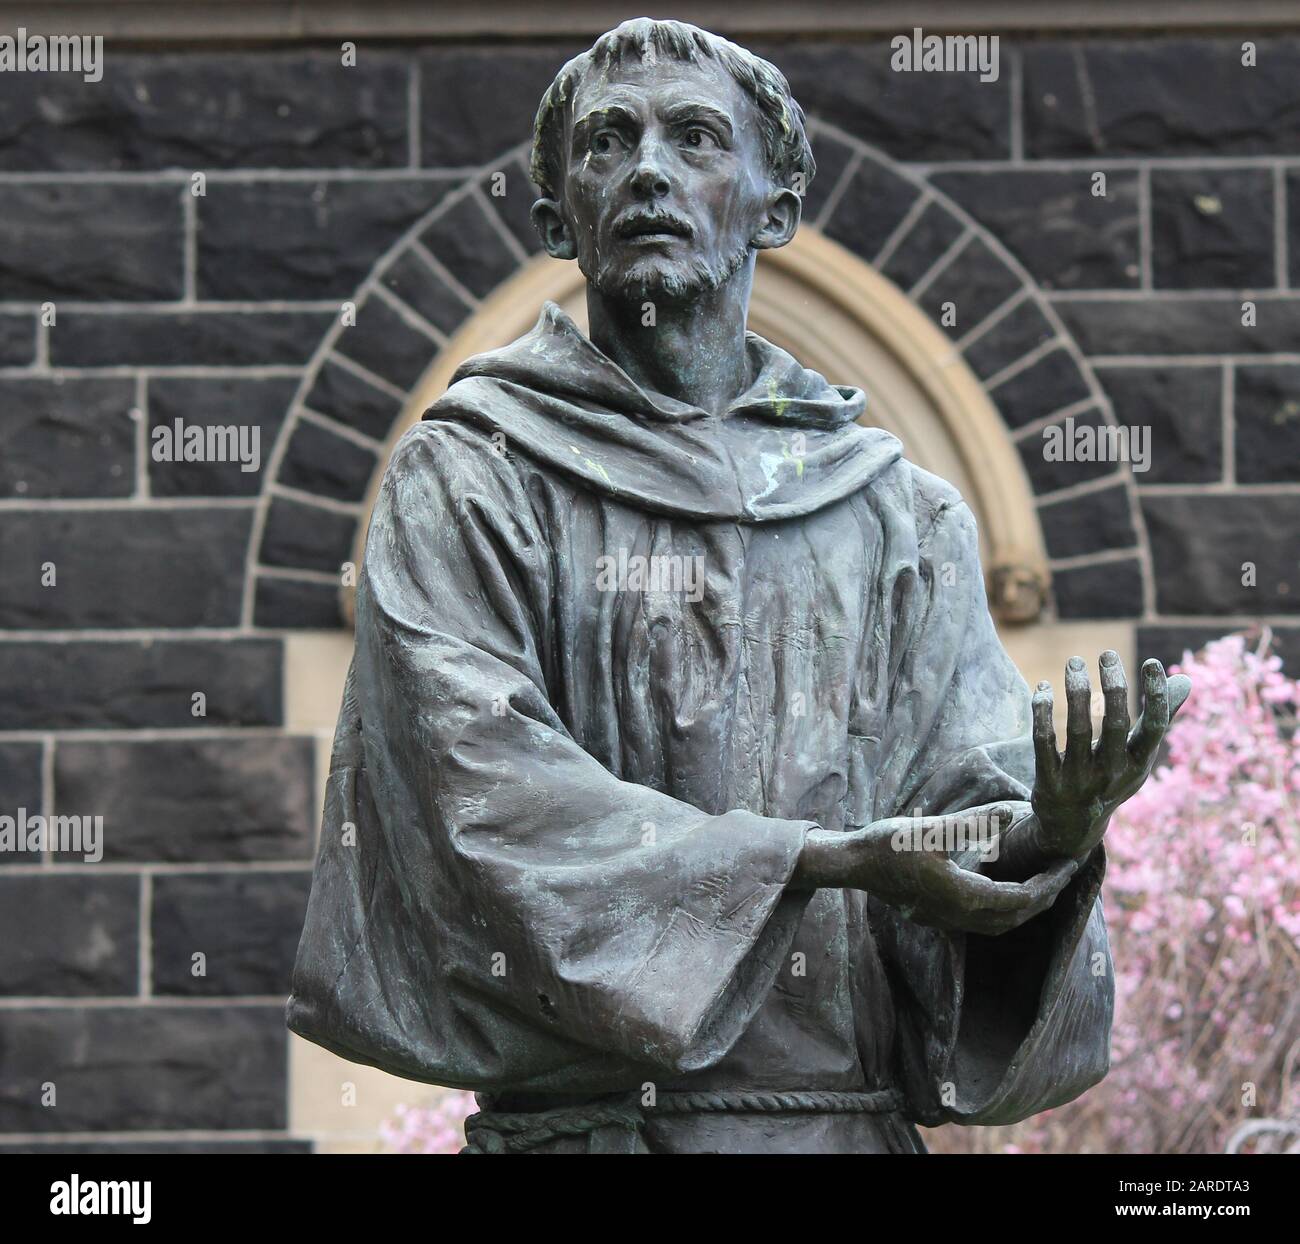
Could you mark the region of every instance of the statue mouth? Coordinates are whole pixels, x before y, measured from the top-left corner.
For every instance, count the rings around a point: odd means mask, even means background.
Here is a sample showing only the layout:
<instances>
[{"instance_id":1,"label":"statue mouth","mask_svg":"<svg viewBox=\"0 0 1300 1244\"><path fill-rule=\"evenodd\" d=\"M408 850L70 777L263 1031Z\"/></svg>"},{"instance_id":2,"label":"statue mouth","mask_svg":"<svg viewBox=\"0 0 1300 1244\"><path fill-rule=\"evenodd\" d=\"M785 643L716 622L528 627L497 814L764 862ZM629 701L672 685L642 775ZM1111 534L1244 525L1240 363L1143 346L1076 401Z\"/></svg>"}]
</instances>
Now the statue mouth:
<instances>
[{"instance_id":1,"label":"statue mouth","mask_svg":"<svg viewBox=\"0 0 1300 1244\"><path fill-rule=\"evenodd\" d=\"M619 239L649 241L691 237L692 231L688 223L675 217L664 214L637 214L624 219L615 226L615 234Z\"/></svg>"}]
</instances>

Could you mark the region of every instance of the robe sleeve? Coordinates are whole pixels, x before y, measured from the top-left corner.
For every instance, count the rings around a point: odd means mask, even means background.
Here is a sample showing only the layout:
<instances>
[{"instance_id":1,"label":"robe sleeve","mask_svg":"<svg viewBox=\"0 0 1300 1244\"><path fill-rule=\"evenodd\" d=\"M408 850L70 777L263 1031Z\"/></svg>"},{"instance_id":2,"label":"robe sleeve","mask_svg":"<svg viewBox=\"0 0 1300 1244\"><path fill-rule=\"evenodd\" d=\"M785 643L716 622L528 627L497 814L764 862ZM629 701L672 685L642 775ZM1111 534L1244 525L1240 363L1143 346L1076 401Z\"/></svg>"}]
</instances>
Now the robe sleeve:
<instances>
[{"instance_id":1,"label":"robe sleeve","mask_svg":"<svg viewBox=\"0 0 1300 1244\"><path fill-rule=\"evenodd\" d=\"M914 1122L1002 1125L1072 1099L1106 1075L1115 985L1099 891L1106 859L1098 846L1045 913L1002 937L947 933L919 926L873 897L870 902L873 931L890 977L897 1010L896 1072ZM935 815L996 801L1010 801L1018 818L1030 812L1034 768L1029 691L998 639L987 605L973 514L950 486L918 470L915 493L916 556L893 583L898 651L875 808L877 818L915 813Z\"/></svg>"},{"instance_id":2,"label":"robe sleeve","mask_svg":"<svg viewBox=\"0 0 1300 1244\"><path fill-rule=\"evenodd\" d=\"M336 957L346 971L365 956L405 964L399 973L380 963L366 997L366 1027L396 1033L388 1062L427 1079L476 1089L588 1087L592 1067L610 1084L640 1068L687 1072L711 1066L735 1043L766 996L794 935L808 897L784 893L811 822L769 818L738 809L713 816L654 789L619 780L574 741L547 678L553 671L552 550L513 463L484 436L455 422L425 422L409 432L395 451L373 514L359 591L354 679L366 779L371 791L382 866L396 878L396 903ZM311 958L330 912L310 913L297 973L304 1007L337 982Z\"/></svg>"}]
</instances>

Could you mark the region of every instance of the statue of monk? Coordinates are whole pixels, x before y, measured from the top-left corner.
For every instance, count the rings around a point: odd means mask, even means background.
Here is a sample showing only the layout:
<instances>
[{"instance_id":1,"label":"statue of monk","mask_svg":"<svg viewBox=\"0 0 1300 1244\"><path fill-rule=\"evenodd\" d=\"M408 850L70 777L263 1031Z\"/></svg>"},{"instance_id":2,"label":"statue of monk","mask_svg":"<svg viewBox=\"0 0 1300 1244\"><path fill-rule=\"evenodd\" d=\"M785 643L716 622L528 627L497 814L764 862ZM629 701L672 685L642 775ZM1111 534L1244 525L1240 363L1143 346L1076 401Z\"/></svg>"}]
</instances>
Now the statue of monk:
<instances>
[{"instance_id":1,"label":"statue of monk","mask_svg":"<svg viewBox=\"0 0 1300 1244\"><path fill-rule=\"evenodd\" d=\"M895 436L863 424L864 393L830 383L745 327L757 252L791 242L815 168L802 113L780 71L736 45L686 24L638 19L621 25L563 67L539 104L532 159L535 224L551 257L576 261L587 281L590 336L550 302L526 337L463 363L448 390L396 446L372 517L357 600L355 650L335 737L321 845L287 1013L291 1029L346 1058L409 1078L478 1092L467 1143L473 1152L898 1152L924 1149L915 1125L1009 1123L1073 1099L1106 1074L1114 982L1100 895L1108 819L1145 779L1189 682L1145 663L1141 717L1130 729L1128 687L1116 653L1100 655L1105 720L1094 742L1087 665L1076 656L1065 669L1066 743L1058 752L1050 684L1031 694L1001 645L988 610L973 514L953 487L907 461Z\"/></svg>"}]
</instances>

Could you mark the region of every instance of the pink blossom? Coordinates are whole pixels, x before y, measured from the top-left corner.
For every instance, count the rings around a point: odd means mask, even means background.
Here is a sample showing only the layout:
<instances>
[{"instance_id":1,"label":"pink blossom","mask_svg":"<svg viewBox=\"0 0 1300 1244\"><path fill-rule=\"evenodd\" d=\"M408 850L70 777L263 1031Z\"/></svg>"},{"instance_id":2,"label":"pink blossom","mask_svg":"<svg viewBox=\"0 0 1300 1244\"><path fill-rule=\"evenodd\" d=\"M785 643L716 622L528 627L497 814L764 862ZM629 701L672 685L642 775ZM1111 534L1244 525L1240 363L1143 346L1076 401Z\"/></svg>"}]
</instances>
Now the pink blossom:
<instances>
[{"instance_id":1,"label":"pink blossom","mask_svg":"<svg viewBox=\"0 0 1300 1244\"><path fill-rule=\"evenodd\" d=\"M477 1109L473 1093L444 1089L430 1102L419 1106L399 1105L393 1117L381 1124L379 1137L387 1151L404 1154L449 1154L459 1152L465 1142L463 1125L465 1118Z\"/></svg>"},{"instance_id":2,"label":"pink blossom","mask_svg":"<svg viewBox=\"0 0 1300 1244\"><path fill-rule=\"evenodd\" d=\"M1080 1100L1007 1129L942 1129L931 1136L935 1148L960 1151L1218 1152L1242 1121L1264 1117L1300 1119L1300 1092L1291 1083L1300 1067L1300 1018L1290 1004L1300 992L1300 732L1296 727L1300 683L1286 678L1265 634L1254 649L1241 634L1219 639L1181 663L1194 688L1167 737L1167 760L1117 814L1107 834L1106 914L1117 971L1111 1072ZM1244 1084L1254 1085L1255 1103L1242 1105Z\"/></svg>"}]
</instances>

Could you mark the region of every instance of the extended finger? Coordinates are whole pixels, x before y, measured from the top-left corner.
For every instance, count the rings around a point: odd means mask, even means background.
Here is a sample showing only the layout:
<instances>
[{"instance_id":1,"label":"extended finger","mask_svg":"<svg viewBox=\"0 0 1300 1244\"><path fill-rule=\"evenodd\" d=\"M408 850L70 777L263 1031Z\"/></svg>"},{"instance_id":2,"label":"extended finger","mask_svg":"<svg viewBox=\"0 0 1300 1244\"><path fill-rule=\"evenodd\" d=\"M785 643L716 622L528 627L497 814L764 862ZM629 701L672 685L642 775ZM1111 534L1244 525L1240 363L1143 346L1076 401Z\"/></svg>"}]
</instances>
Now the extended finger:
<instances>
[{"instance_id":1,"label":"extended finger","mask_svg":"<svg viewBox=\"0 0 1300 1244\"><path fill-rule=\"evenodd\" d=\"M1066 858L1022 884L1028 898L1027 902L1009 911L988 912L977 918L983 931L991 935L999 935L1027 923L1050 908L1078 868L1078 861Z\"/></svg>"},{"instance_id":2,"label":"extended finger","mask_svg":"<svg viewBox=\"0 0 1300 1244\"><path fill-rule=\"evenodd\" d=\"M1036 901L1045 899L1048 904L1056 898L1064 887L1079 869L1080 861L1075 858L1065 858L1054 863L1029 879L1025 884L1035 896Z\"/></svg>"},{"instance_id":3,"label":"extended finger","mask_svg":"<svg viewBox=\"0 0 1300 1244\"><path fill-rule=\"evenodd\" d=\"M1143 665L1144 702L1142 712L1130 736L1128 750L1134 760L1143 765L1148 762L1161 742L1169 722L1169 707L1168 684L1162 664L1157 659L1148 659Z\"/></svg>"},{"instance_id":4,"label":"extended finger","mask_svg":"<svg viewBox=\"0 0 1300 1244\"><path fill-rule=\"evenodd\" d=\"M1023 805L1019 806L1004 800L972 807L950 815L945 819L955 825L959 825L969 834L994 835L1005 830L1012 822L1019 811L1023 811Z\"/></svg>"},{"instance_id":5,"label":"extended finger","mask_svg":"<svg viewBox=\"0 0 1300 1244\"><path fill-rule=\"evenodd\" d=\"M995 881L981 874L963 869L955 864L949 864L947 881L969 913L976 916L981 913L1009 915L1028 911L1038 901L1040 894L1028 883Z\"/></svg>"},{"instance_id":6,"label":"extended finger","mask_svg":"<svg viewBox=\"0 0 1300 1244\"><path fill-rule=\"evenodd\" d=\"M1120 658L1113 650L1107 650L1100 657L1101 684L1105 703L1104 716L1099 745L1100 753L1108 773L1113 777L1119 775L1127 765L1127 744L1130 725L1127 684Z\"/></svg>"},{"instance_id":7,"label":"extended finger","mask_svg":"<svg viewBox=\"0 0 1300 1244\"><path fill-rule=\"evenodd\" d=\"M1184 675L1178 674L1168 677L1167 683L1169 707L1169 718L1171 722L1173 718L1186 701L1192 688L1191 680Z\"/></svg>"},{"instance_id":8,"label":"extended finger","mask_svg":"<svg viewBox=\"0 0 1300 1244\"><path fill-rule=\"evenodd\" d=\"M1074 785L1084 777L1091 759L1092 737L1091 712L1091 690L1086 664L1081 657L1073 656L1067 663L1065 677L1067 704L1067 720L1066 745L1062 768L1063 777L1069 785Z\"/></svg>"},{"instance_id":9,"label":"extended finger","mask_svg":"<svg viewBox=\"0 0 1300 1244\"><path fill-rule=\"evenodd\" d=\"M1032 700L1033 726L1033 739L1036 762L1035 792L1047 792L1054 788L1059 775L1060 758L1056 748L1053 694L1051 684L1045 681L1039 683Z\"/></svg>"},{"instance_id":10,"label":"extended finger","mask_svg":"<svg viewBox=\"0 0 1300 1244\"><path fill-rule=\"evenodd\" d=\"M1002 837L1012 825L1018 813L1018 808L1007 801L982 805L937 819L943 823L950 857L963 866L968 868L987 858L997 858ZM1025 812L1024 805L1020 805L1019 812Z\"/></svg>"}]
</instances>

